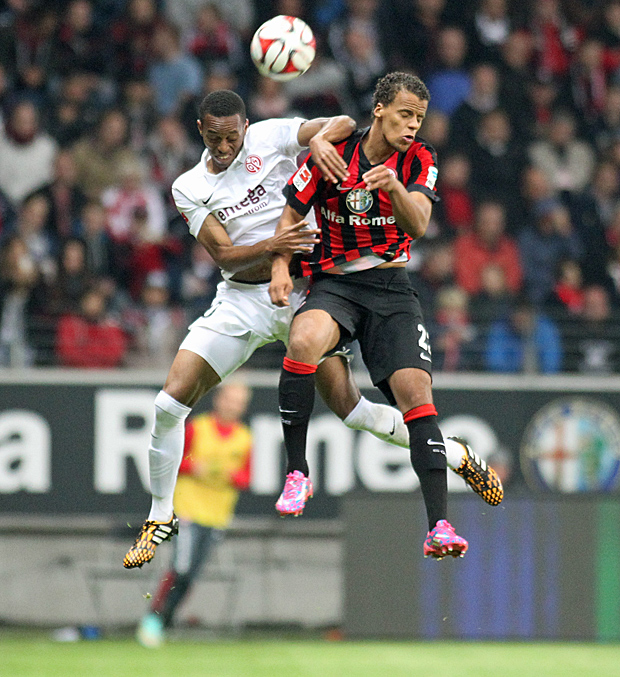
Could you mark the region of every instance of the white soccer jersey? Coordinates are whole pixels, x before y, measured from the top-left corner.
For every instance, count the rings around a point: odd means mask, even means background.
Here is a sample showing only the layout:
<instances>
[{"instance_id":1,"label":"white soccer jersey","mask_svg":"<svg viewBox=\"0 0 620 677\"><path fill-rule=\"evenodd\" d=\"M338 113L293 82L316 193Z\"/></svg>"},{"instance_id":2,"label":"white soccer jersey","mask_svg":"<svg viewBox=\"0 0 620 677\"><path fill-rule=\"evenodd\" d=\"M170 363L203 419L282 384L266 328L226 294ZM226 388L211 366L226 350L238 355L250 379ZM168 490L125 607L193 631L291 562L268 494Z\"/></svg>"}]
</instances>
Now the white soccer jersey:
<instances>
[{"instance_id":1,"label":"white soccer jersey","mask_svg":"<svg viewBox=\"0 0 620 677\"><path fill-rule=\"evenodd\" d=\"M252 245L272 236L286 202L282 191L291 175L297 170L296 157L303 149L297 141L299 129L304 120L300 118L266 120L249 126L241 150L231 165L223 172L212 174L207 171L208 149L204 151L198 164L183 174L173 183L172 193L177 208L187 223L192 236L196 237L206 217L211 213L224 227L234 245ZM221 271L227 280L234 274L228 271Z\"/></svg>"}]
</instances>

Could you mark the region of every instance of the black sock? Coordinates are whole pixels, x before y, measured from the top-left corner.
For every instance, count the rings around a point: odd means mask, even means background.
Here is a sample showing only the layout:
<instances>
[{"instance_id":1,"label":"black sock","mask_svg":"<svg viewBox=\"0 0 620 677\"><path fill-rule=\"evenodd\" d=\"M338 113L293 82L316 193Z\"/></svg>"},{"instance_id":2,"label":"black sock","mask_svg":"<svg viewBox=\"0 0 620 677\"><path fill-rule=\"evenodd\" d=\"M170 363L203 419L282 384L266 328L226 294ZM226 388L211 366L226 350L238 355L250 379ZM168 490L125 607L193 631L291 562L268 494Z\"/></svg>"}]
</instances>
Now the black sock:
<instances>
[{"instance_id":1,"label":"black sock","mask_svg":"<svg viewBox=\"0 0 620 677\"><path fill-rule=\"evenodd\" d=\"M305 476L309 476L309 470L306 458L306 443L308 424L313 409L315 386L315 378L314 373L295 373L283 368L281 373L279 385L279 406L287 458L287 474L297 470L302 472Z\"/></svg>"},{"instance_id":2,"label":"black sock","mask_svg":"<svg viewBox=\"0 0 620 677\"><path fill-rule=\"evenodd\" d=\"M430 415L414 419L406 423L410 437L411 460L414 470L418 476L426 508L429 526L429 530L433 529L438 521L447 518L447 467L444 440L436 422L436 416ZM429 441L439 443L430 445Z\"/></svg>"}]
</instances>

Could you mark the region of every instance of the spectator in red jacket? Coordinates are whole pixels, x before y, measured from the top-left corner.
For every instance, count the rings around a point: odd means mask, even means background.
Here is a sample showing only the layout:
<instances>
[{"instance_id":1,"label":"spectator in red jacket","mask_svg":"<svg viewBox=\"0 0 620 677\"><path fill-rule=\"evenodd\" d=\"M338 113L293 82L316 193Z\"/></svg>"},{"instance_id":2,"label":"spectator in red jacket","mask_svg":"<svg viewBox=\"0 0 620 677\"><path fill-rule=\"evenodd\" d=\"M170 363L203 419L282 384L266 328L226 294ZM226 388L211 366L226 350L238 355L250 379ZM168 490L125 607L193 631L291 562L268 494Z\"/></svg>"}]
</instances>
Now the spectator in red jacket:
<instances>
[{"instance_id":1,"label":"spectator in red jacket","mask_svg":"<svg viewBox=\"0 0 620 677\"><path fill-rule=\"evenodd\" d=\"M477 294L482 288L481 278L484 267L492 262L504 270L508 289L513 293L520 290L522 279L522 269L517 245L513 238L505 233L505 210L499 203L488 201L480 204L476 211L476 219L473 232L460 235L455 242L455 274L457 283L470 294Z\"/></svg>"},{"instance_id":2,"label":"spectator in red jacket","mask_svg":"<svg viewBox=\"0 0 620 677\"><path fill-rule=\"evenodd\" d=\"M58 326L56 340L56 352L58 363L62 366L84 368L109 368L121 366L127 350L127 342L124 332L116 322L109 317L106 311L106 298L104 292L99 287L95 286L88 289L82 297L79 314L70 313L61 317Z\"/></svg>"}]
</instances>

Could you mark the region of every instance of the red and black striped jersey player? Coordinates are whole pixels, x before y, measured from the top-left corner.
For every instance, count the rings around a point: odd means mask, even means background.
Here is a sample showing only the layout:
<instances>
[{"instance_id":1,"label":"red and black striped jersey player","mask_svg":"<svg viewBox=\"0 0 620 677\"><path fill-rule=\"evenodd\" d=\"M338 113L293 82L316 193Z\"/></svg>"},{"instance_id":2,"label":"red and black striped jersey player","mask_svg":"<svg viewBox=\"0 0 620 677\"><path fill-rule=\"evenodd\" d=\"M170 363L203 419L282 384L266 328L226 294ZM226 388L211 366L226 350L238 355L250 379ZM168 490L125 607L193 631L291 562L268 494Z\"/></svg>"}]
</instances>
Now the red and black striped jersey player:
<instances>
[{"instance_id":1,"label":"red and black striped jersey player","mask_svg":"<svg viewBox=\"0 0 620 677\"><path fill-rule=\"evenodd\" d=\"M293 319L279 386L279 403L288 461L286 483L276 507L280 514L300 514L313 491L305 454L307 430L314 402L314 374L321 358L345 341L357 339L374 385L402 412L409 432L412 465L419 478L429 523L423 554L440 559L446 555L461 556L467 551L467 540L457 535L447 519L447 467L445 442L438 426L431 385L431 350L421 308L405 269L411 243L425 234L436 197L437 166L434 149L416 137L426 113L430 96L426 85L413 74L393 72L380 79L374 91L372 124L334 145L349 167L347 178L336 183L325 180L311 158L291 177L284 191L288 201L277 228L301 222L313 205L322 240L302 262L303 274L313 276L309 293ZM285 306L293 286L289 270L288 255L274 257L269 291L273 304ZM469 450L465 460L481 475L479 484L495 484L501 501L499 477Z\"/></svg>"}]
</instances>

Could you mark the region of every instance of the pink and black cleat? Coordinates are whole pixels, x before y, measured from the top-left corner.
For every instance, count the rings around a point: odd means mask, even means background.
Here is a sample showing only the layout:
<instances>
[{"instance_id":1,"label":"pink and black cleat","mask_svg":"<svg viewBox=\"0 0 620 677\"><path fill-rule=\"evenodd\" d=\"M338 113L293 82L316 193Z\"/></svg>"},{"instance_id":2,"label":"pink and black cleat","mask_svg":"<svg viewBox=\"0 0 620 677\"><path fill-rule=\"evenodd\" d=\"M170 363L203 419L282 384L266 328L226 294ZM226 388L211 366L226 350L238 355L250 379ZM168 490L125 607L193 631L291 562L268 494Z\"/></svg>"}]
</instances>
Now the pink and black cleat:
<instances>
[{"instance_id":1,"label":"pink and black cleat","mask_svg":"<svg viewBox=\"0 0 620 677\"><path fill-rule=\"evenodd\" d=\"M468 548L468 542L463 538L456 534L451 524L446 520L439 520L436 525L427 535L424 545L424 557L432 557L439 560L446 556L463 557Z\"/></svg>"},{"instance_id":2,"label":"pink and black cleat","mask_svg":"<svg viewBox=\"0 0 620 677\"><path fill-rule=\"evenodd\" d=\"M297 470L287 475L283 491L275 505L276 509L281 516L290 515L298 516L302 514L307 501L313 494L313 486L311 480L300 471Z\"/></svg>"}]
</instances>

